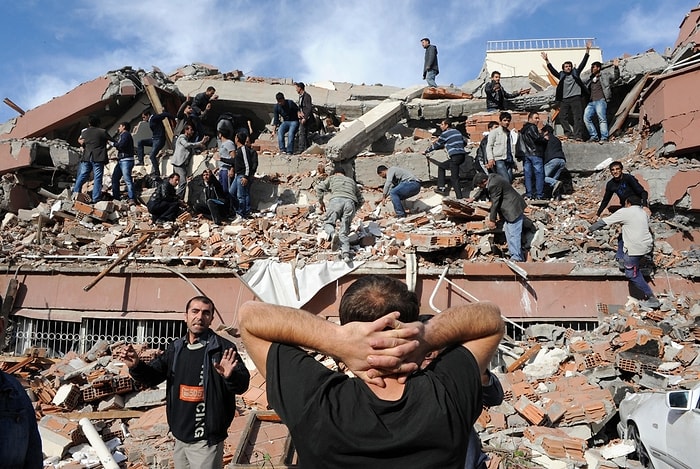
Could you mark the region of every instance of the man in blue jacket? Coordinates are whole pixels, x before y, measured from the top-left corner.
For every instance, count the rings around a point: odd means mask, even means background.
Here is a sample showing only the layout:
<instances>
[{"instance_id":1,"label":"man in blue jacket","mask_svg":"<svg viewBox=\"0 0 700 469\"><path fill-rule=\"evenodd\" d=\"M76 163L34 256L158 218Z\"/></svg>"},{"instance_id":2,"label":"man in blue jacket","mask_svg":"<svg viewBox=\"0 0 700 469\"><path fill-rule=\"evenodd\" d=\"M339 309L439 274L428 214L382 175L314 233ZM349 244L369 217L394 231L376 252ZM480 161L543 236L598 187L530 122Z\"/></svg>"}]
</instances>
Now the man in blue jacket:
<instances>
[{"instance_id":1,"label":"man in blue jacket","mask_svg":"<svg viewBox=\"0 0 700 469\"><path fill-rule=\"evenodd\" d=\"M450 160L437 163L438 167L438 186L434 191L442 195L449 195L449 189L446 185L446 170L450 170L450 183L455 192L455 198L462 198L462 193L459 181L459 168L466 159L465 142L463 134L458 130L454 128L452 122L448 119L444 119L440 124L440 128L442 132L437 140L428 147L423 153L428 160L429 165L431 162L427 155L433 151L439 149L444 148Z\"/></svg>"},{"instance_id":2,"label":"man in blue jacket","mask_svg":"<svg viewBox=\"0 0 700 469\"><path fill-rule=\"evenodd\" d=\"M166 411L170 429L175 439L174 461L176 469L195 468L222 468L224 441L235 413L235 395L244 393L248 389L250 374L238 355L235 344L214 333L210 328L214 316L215 306L210 298L203 296L196 296L188 301L184 317L188 330L187 335L174 341L164 353L148 363L141 362L138 355L130 344L116 354L129 368L131 376L136 380L150 386L155 386L167 379L166 398Z\"/></svg>"},{"instance_id":3,"label":"man in blue jacket","mask_svg":"<svg viewBox=\"0 0 700 469\"><path fill-rule=\"evenodd\" d=\"M589 52L592 45L591 41L586 42L586 52L581 62L578 67L574 68L571 61L567 61L563 63L561 71L557 71L549 61L546 51L540 54L545 61L548 69L554 77L558 77L559 81L556 90L556 101L560 103L559 121L563 128L566 136L578 140L582 140L583 136L583 111L584 99L588 102L588 89L581 80L580 76L586 65L589 57ZM569 117L573 117L573 131L569 121Z\"/></svg>"}]
</instances>

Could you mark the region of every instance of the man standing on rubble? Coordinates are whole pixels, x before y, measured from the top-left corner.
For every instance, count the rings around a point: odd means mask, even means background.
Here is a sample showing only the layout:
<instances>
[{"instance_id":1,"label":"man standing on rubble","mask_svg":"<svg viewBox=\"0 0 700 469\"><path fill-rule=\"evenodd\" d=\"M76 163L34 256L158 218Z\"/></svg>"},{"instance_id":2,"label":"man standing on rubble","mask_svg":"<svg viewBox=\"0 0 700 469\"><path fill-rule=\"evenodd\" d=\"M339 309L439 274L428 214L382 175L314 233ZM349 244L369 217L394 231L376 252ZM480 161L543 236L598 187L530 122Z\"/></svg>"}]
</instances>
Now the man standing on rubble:
<instances>
[{"instance_id":1,"label":"man standing on rubble","mask_svg":"<svg viewBox=\"0 0 700 469\"><path fill-rule=\"evenodd\" d=\"M105 164L107 160L107 143L112 140L106 130L98 127L100 123L98 116L90 116L88 122L88 127L81 132L78 142L83 149L83 152L80 158L76 182L73 191L73 197L76 198L78 193L80 193L83 185L87 180L92 171L93 177L92 203L98 202L102 196L102 181Z\"/></svg>"},{"instance_id":2,"label":"man standing on rubble","mask_svg":"<svg viewBox=\"0 0 700 469\"><path fill-rule=\"evenodd\" d=\"M151 151L149 157L152 167L151 172L151 176L155 178L160 178L160 173L159 162L157 158L160 151L165 147L166 141L166 133L163 121L167 118L172 119L176 118L166 111L159 114L154 115L152 109L148 109L142 112L142 121L147 122L152 133L152 137L139 140L137 144L137 160L136 165L144 165L144 146L151 146Z\"/></svg>"},{"instance_id":3,"label":"man standing on rubble","mask_svg":"<svg viewBox=\"0 0 700 469\"><path fill-rule=\"evenodd\" d=\"M358 184L351 178L346 176L344 168L336 167L332 175L326 179L317 183L316 189L320 210L326 212L323 228L328 240L335 239L335 229L336 221L340 222L338 238L343 261L347 263L351 262L349 235L351 224L357 209L365 202ZM329 194L329 202L327 211L324 199L324 194Z\"/></svg>"},{"instance_id":4,"label":"man standing on rubble","mask_svg":"<svg viewBox=\"0 0 700 469\"><path fill-rule=\"evenodd\" d=\"M112 174L112 192L114 200L120 200L120 181L123 177L126 187L130 205L135 203L135 195L132 177L132 171L134 164L134 147L133 138L130 131L131 128L130 123L125 121L120 123L118 127L119 134L114 144L115 149L117 149L117 156L118 160Z\"/></svg>"},{"instance_id":5,"label":"man standing on rubble","mask_svg":"<svg viewBox=\"0 0 700 469\"><path fill-rule=\"evenodd\" d=\"M175 147L171 161L174 173L179 174L179 182L176 193L179 198L183 200L185 193L188 174L188 170L194 149L201 149L205 148L209 140L209 136L204 136L202 140L198 141L191 141L195 135L195 129L193 124L187 124L182 134L178 136L175 143Z\"/></svg>"},{"instance_id":6,"label":"man standing on rubble","mask_svg":"<svg viewBox=\"0 0 700 469\"><path fill-rule=\"evenodd\" d=\"M597 61L593 62L591 66L591 74L586 83L590 100L585 108L583 117L585 125L590 136L591 141L598 142L604 142L608 141L607 104L611 97L611 87L612 83L620 78L619 61L616 57L613 62L613 73L611 77L609 74L601 74L602 63ZM600 129L600 137L592 119L594 114L597 115L598 122Z\"/></svg>"},{"instance_id":7,"label":"man standing on rubble","mask_svg":"<svg viewBox=\"0 0 700 469\"><path fill-rule=\"evenodd\" d=\"M495 228L498 216L503 219L503 229L506 239L511 260L517 262L526 261L522 246L522 239L524 218L524 210L527 205L523 198L511 185L508 181L498 174L492 174L476 173L473 182L474 188L487 189L491 203L490 214L486 225L491 229Z\"/></svg>"},{"instance_id":8,"label":"man standing on rubble","mask_svg":"<svg viewBox=\"0 0 700 469\"><path fill-rule=\"evenodd\" d=\"M500 175L505 180L512 184L513 176L513 169L515 166L515 142L512 136L509 128L512 118L510 113L505 111L500 113L499 118L500 127L490 131L488 136L486 148L487 166L489 172L494 172Z\"/></svg>"},{"instance_id":9,"label":"man standing on rubble","mask_svg":"<svg viewBox=\"0 0 700 469\"><path fill-rule=\"evenodd\" d=\"M311 96L305 91L305 84L302 82L295 83L296 90L299 96L298 103L299 135L299 142L300 152L302 153L309 147L309 135L310 127L312 126L314 117L313 114L313 105Z\"/></svg>"},{"instance_id":10,"label":"man standing on rubble","mask_svg":"<svg viewBox=\"0 0 700 469\"><path fill-rule=\"evenodd\" d=\"M536 199L540 200L544 199L544 153L547 142L541 134L538 126L540 121L539 114L534 112L529 112L527 121L521 129L519 138L522 139L522 146L525 150L525 154L523 158L523 168L525 188L525 198ZM521 147L520 142L517 147Z\"/></svg>"},{"instance_id":11,"label":"man standing on rubble","mask_svg":"<svg viewBox=\"0 0 700 469\"><path fill-rule=\"evenodd\" d=\"M421 45L425 50L423 72L423 78L430 87L437 87L435 79L439 72L438 61L437 57L438 53L436 45L431 45L429 38L425 37L421 39Z\"/></svg>"},{"instance_id":12,"label":"man standing on rubble","mask_svg":"<svg viewBox=\"0 0 700 469\"><path fill-rule=\"evenodd\" d=\"M0 466L10 468L37 469L43 468L42 442L38 428L34 409L26 391L15 377L0 370ZM0 337L5 327L4 317L0 314ZM0 296L0 305L3 300Z\"/></svg>"},{"instance_id":13,"label":"man standing on rubble","mask_svg":"<svg viewBox=\"0 0 700 469\"><path fill-rule=\"evenodd\" d=\"M290 430L303 468L347 468L464 467L469 433L482 408L482 377L503 335L504 327L499 308L490 302L451 307L424 324L418 321L419 306L417 297L399 280L379 275L367 275L360 278L348 287L340 302L340 326L303 310L257 302L246 302L239 310L239 322L244 343L259 372L265 375L269 402ZM310 348L339 359L355 374L354 378L328 369L299 347ZM442 352L426 369L416 371L424 358L435 349Z\"/></svg>"},{"instance_id":14,"label":"man standing on rubble","mask_svg":"<svg viewBox=\"0 0 700 469\"><path fill-rule=\"evenodd\" d=\"M387 197L390 197L392 202L395 213L398 218L403 218L407 215L402 201L413 196L420 192L421 185L420 181L414 174L407 170L399 167L393 166L388 168L384 165L377 166L377 174L382 178L386 180L383 190L383 198L381 204L385 201Z\"/></svg>"},{"instance_id":15,"label":"man standing on rubble","mask_svg":"<svg viewBox=\"0 0 700 469\"><path fill-rule=\"evenodd\" d=\"M658 308L660 303L640 270L640 264L644 257L653 252L653 236L649 227L649 217L642 207L642 199L636 195L631 195L625 199L625 206L611 215L596 222L587 229L589 233L604 227L620 223L622 227L622 235L618 242L618 253L622 251L622 257L625 273L631 285L635 286L643 295L641 306L652 309Z\"/></svg>"},{"instance_id":16,"label":"man standing on rubble","mask_svg":"<svg viewBox=\"0 0 700 469\"><path fill-rule=\"evenodd\" d=\"M561 199L563 182L561 181L562 173L566 166L566 159L561 142L554 132L554 128L549 125L545 125L542 129L542 135L547 142L544 154L544 163L545 183L551 187L551 195L552 199Z\"/></svg>"},{"instance_id":17,"label":"man standing on rubble","mask_svg":"<svg viewBox=\"0 0 700 469\"><path fill-rule=\"evenodd\" d=\"M440 124L440 128L442 132L436 141L423 152L430 165L431 161L428 157L428 154L437 149L445 148L449 158L448 161L437 163L438 167L438 186L434 192L444 195L449 195L449 189L446 185L446 170L449 169L450 173L450 183L455 192L455 198L462 199L462 193L459 178L459 169L466 159L465 143L465 139L462 133L454 127L449 119L444 119Z\"/></svg>"},{"instance_id":18,"label":"man standing on rubble","mask_svg":"<svg viewBox=\"0 0 700 469\"><path fill-rule=\"evenodd\" d=\"M541 56L545 61L548 69L553 76L557 77L559 81L556 90L556 101L560 103L559 114L558 119L562 126L567 137L581 141L583 137L583 110L584 100L588 101L588 89L579 77L585 68L592 44L589 40L586 44L586 52L581 62L578 67L574 68L571 61L567 61L562 64L562 71L557 71L550 62L546 52L541 52ZM572 116L574 125L572 130L569 120Z\"/></svg>"},{"instance_id":19,"label":"man standing on rubble","mask_svg":"<svg viewBox=\"0 0 700 469\"><path fill-rule=\"evenodd\" d=\"M195 468L222 468L224 444L228 429L234 417L236 405L235 395L247 391L250 378L249 372L238 355L234 344L213 332L210 327L214 316L215 306L210 298L203 296L196 296L187 302L184 319L187 326L187 335L174 341L165 352L148 363L143 362L130 344L119 351L118 356L129 368L131 376L136 380L150 386L155 386L167 379L166 410L170 430L175 438L174 463L176 469Z\"/></svg>"}]
</instances>

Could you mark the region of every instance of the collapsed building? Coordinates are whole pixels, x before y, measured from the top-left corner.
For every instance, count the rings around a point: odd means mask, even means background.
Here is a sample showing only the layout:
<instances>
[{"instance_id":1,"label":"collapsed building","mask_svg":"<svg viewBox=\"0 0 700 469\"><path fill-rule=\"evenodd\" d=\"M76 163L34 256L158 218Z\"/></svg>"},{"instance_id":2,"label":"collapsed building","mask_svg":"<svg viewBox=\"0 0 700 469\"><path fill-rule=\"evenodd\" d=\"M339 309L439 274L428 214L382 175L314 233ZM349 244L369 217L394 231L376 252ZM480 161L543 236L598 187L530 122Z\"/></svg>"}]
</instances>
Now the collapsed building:
<instances>
[{"instance_id":1,"label":"collapsed building","mask_svg":"<svg viewBox=\"0 0 700 469\"><path fill-rule=\"evenodd\" d=\"M511 407L482 415L481 426L499 430L532 426L530 441L547 439L552 457L581 462L583 450L572 451L568 435L542 435L544 423L583 422L588 429L575 437L586 442L612 418L623 387L662 387L669 383L656 376L662 363L680 363L681 383L697 380L695 319L698 315L700 172L697 158L700 142L692 124L700 105L686 90L698 78L696 34L700 7L685 16L672 54L665 57L653 51L620 59L621 77L613 89L611 132L617 138L606 145L563 141L569 171L574 175L574 192L561 201L530 205L527 213L538 228L527 263L502 262L503 237L483 224L489 205L444 198L425 189L408 204L412 215L399 222L387 207L377 216L374 203L380 199L383 182L376 174L376 165L407 167L429 185L433 174L423 155L438 121L447 117L464 123L472 139L472 155L492 114L486 112L483 91L488 72L458 88L428 92L421 86L405 89L388 86L326 82L306 85L319 115L334 123L316 133L313 146L302 155L280 156L269 126L276 92L294 97L293 79L244 77L239 71L224 73L207 64L191 64L171 74L123 68L112 71L38 107L0 125L0 208L2 212L2 313L13 325L0 343L19 358L11 368L28 375L40 368L43 376L64 378L81 369L43 369L43 359L62 357L61 363L87 355L101 344L124 341L142 343L158 350L183 333L182 308L188 298L201 293L214 299L223 333L235 334L237 306L252 298L304 308L335 321L340 297L356 276L377 272L402 277L419 296L425 310L439 311L462 301L491 300L499 304L508 320L513 352L501 357L512 394ZM90 205L71 200L66 192L73 185L78 157L77 139L90 114L97 115L111 135L122 120L137 123L144 108L175 112L184 98L205 90L210 85L218 90L212 116L227 112L247 116L256 130L260 163L252 197L260 215L243 224L214 227L206 220L184 216L173 224L154 226L144 207L113 201ZM585 231L597 208L607 176L607 162L620 159L648 191L656 240L654 288L664 303L658 315L642 311L628 298L628 282L612 263L614 232L586 236ZM313 184L331 164L348 168L363 185L368 201L357 213L353 236L357 256L350 265L340 262L329 244L317 239L320 215L314 211ZM536 356L562 348L568 351L551 370L552 381L567 371L596 375L596 388L610 390L601 400L603 409L582 406L584 415L576 418L556 407L537 406L552 399L531 387L532 378L515 373ZM129 382L103 371L56 395L44 381L32 385L46 414L49 404L67 411L100 399L110 400L100 410L123 409L116 396L135 391ZM502 77L506 89L533 88L533 93L511 100L517 129L529 111L550 112L554 106L554 88L537 76ZM263 382L254 380L240 411L267 409ZM192 174L213 166L213 147L193 157ZM61 454L79 436L46 423L54 435L63 435L55 450ZM630 331L650 328L658 346L651 355L640 339ZM134 175L145 199L149 194L147 167L135 167ZM162 437L162 414L150 424L129 425L133 434L142 425ZM134 141L150 136L146 124L134 128ZM235 419L234 426L266 421L254 411L250 421ZM672 340L686 352L663 353ZM162 173L168 174L168 150L161 159ZM562 456L553 441L564 441L568 452ZM120 410L115 418L136 417ZM565 390L583 383L560 383ZM204 122L212 132L216 121ZM674 327L678 333L660 338Z\"/></svg>"}]
</instances>

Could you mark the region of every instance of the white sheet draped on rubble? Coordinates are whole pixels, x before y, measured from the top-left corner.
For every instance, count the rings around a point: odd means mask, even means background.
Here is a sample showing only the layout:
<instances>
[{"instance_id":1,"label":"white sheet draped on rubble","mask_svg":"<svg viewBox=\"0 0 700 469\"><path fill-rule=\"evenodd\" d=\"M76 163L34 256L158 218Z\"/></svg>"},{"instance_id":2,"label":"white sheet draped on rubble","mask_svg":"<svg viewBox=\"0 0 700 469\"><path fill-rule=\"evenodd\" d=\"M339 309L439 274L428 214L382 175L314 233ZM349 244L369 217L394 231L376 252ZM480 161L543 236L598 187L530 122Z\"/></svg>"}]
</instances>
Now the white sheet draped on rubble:
<instances>
[{"instance_id":1,"label":"white sheet draped on rubble","mask_svg":"<svg viewBox=\"0 0 700 469\"><path fill-rule=\"evenodd\" d=\"M355 261L350 264L339 261L328 261L324 263L309 264L300 269L294 268L292 264L279 262L269 259L261 261L256 261L251 269L242 277L261 300L273 304L291 307L300 308L309 301L326 285L340 278L361 266L364 262Z\"/></svg>"}]
</instances>

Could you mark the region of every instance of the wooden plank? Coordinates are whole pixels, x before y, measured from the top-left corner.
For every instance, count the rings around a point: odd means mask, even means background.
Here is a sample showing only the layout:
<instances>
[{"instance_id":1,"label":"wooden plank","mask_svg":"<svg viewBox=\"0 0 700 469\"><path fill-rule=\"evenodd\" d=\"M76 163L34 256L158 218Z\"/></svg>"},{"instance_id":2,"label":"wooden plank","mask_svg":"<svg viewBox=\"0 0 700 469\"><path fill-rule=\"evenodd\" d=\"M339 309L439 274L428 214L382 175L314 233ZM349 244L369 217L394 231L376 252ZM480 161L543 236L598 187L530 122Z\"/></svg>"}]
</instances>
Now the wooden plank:
<instances>
[{"instance_id":1,"label":"wooden plank","mask_svg":"<svg viewBox=\"0 0 700 469\"><path fill-rule=\"evenodd\" d=\"M529 349L507 368L507 372L512 372L518 369L528 360L537 353L538 353L541 348L541 344L539 343Z\"/></svg>"},{"instance_id":2,"label":"wooden plank","mask_svg":"<svg viewBox=\"0 0 700 469\"><path fill-rule=\"evenodd\" d=\"M92 281L82 289L85 291L89 291L93 287L105 276L149 238L151 236L150 232L142 235L139 239L133 246L126 250L118 257L106 268Z\"/></svg>"},{"instance_id":3,"label":"wooden plank","mask_svg":"<svg viewBox=\"0 0 700 469\"><path fill-rule=\"evenodd\" d=\"M154 113L158 114L163 112L164 108L157 93L156 87L151 84L145 84L145 90L154 111ZM168 119L164 119L163 122L165 129L167 142L170 149L172 147L174 136L173 130Z\"/></svg>"},{"instance_id":4,"label":"wooden plank","mask_svg":"<svg viewBox=\"0 0 700 469\"><path fill-rule=\"evenodd\" d=\"M632 89L627 95L618 109L615 115L615 120L609 130L609 135L613 135L622 128L632 110L634 109L637 104L637 100L645 87L650 76L648 72Z\"/></svg>"}]
</instances>

